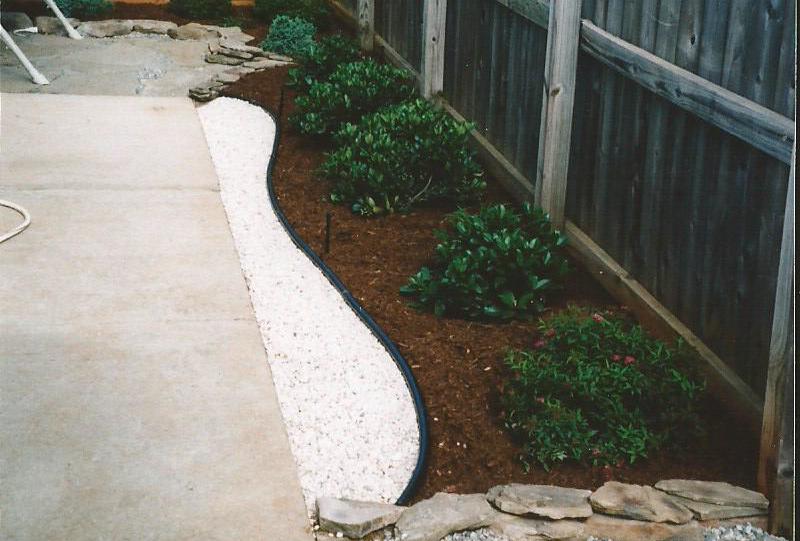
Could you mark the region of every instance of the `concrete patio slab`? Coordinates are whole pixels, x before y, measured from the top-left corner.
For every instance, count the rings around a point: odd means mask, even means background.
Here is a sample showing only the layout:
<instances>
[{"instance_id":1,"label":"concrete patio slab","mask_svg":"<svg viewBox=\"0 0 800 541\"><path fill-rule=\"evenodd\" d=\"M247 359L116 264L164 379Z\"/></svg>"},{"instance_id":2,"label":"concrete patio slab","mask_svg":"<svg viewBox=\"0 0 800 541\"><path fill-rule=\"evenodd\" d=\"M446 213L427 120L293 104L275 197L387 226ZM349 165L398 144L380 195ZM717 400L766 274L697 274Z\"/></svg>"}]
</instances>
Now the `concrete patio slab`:
<instances>
[{"instance_id":1,"label":"concrete patio slab","mask_svg":"<svg viewBox=\"0 0 800 541\"><path fill-rule=\"evenodd\" d=\"M74 40L61 36L30 34L14 35L15 41L42 74L49 79L50 84L41 86L32 83L27 73L8 49L0 45L0 92L30 93L102 95L185 96L188 89L208 80L214 75L231 67L205 63L204 56L208 49L208 43L203 41L174 40L166 36L133 34L115 38Z\"/></svg>"},{"instance_id":2,"label":"concrete patio slab","mask_svg":"<svg viewBox=\"0 0 800 541\"><path fill-rule=\"evenodd\" d=\"M195 112L188 99L115 98L2 94L0 116L3 149L0 161L0 197L25 205L34 217L30 229L0 246L0 510L0 539L219 539L310 540L305 507L262 344L216 186L216 178Z\"/></svg>"}]
</instances>

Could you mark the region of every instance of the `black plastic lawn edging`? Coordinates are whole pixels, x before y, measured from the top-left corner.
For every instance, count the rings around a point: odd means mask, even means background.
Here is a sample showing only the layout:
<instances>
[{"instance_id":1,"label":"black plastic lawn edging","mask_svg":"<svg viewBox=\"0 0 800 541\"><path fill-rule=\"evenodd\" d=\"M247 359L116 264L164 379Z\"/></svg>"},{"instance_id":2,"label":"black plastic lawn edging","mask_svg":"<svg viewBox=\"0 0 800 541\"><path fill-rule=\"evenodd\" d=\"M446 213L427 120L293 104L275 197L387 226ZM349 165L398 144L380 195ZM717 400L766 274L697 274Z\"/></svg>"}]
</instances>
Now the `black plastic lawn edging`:
<instances>
[{"instance_id":1,"label":"black plastic lawn edging","mask_svg":"<svg viewBox=\"0 0 800 541\"><path fill-rule=\"evenodd\" d=\"M399 506L406 504L414 493L424 470L428 443L427 419L424 402L410 366L392 341L379 325L359 303L334 272L311 248L300 236L290 223L281 209L272 183L272 174L277 158L281 133L280 121L269 111L260 105L249 100L242 100L260 108L273 120L276 130L266 176L266 184L269 197L275 213L283 227L294 243L320 270L362 322L366 325L387 351L402 374L412 398L416 414L419 433L419 445L417 461L409 481L396 502ZM282 92L280 109L282 110L283 98Z\"/></svg>"}]
</instances>

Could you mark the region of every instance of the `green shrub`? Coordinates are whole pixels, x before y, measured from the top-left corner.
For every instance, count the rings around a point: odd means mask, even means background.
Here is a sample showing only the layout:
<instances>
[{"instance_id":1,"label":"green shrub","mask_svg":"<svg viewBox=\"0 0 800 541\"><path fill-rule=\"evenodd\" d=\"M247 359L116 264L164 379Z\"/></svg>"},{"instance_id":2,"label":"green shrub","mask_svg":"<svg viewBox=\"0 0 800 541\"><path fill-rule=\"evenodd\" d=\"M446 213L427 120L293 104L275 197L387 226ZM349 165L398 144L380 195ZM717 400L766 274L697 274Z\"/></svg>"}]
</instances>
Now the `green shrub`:
<instances>
[{"instance_id":1,"label":"green shrub","mask_svg":"<svg viewBox=\"0 0 800 541\"><path fill-rule=\"evenodd\" d=\"M56 4L65 16L70 17L83 17L100 15L108 12L112 10L113 6L111 2L107 0L56 0Z\"/></svg>"},{"instance_id":2,"label":"green shrub","mask_svg":"<svg viewBox=\"0 0 800 541\"><path fill-rule=\"evenodd\" d=\"M261 49L295 57L302 57L311 54L315 46L314 37L316 29L312 23L304 19L285 16L278 16L273 20L266 38L261 44Z\"/></svg>"},{"instance_id":3,"label":"green shrub","mask_svg":"<svg viewBox=\"0 0 800 541\"><path fill-rule=\"evenodd\" d=\"M191 19L208 20L213 20L222 19L230 15L232 10L231 0L170 0L168 7L169 10L180 16Z\"/></svg>"},{"instance_id":4,"label":"green shrub","mask_svg":"<svg viewBox=\"0 0 800 541\"><path fill-rule=\"evenodd\" d=\"M525 203L520 214L503 205L499 204L483 208L474 214L461 209L450 216L450 231L436 231L439 239L432 267L423 267L400 291L405 295L415 297L414 306L432 309L438 316L447 315L478 319L508 319L535 315L544 309L547 293L559 287L568 270L568 264L560 249L567 243L565 236L552 228L548 216L540 209Z\"/></svg>"},{"instance_id":5,"label":"green shrub","mask_svg":"<svg viewBox=\"0 0 800 541\"><path fill-rule=\"evenodd\" d=\"M331 201L349 203L353 211L365 215L407 210L419 203L435 200L446 200L460 203L475 199L485 186L480 169L465 143L471 126L456 121L424 100L416 100L383 109L365 117L356 125L348 123L334 137L340 148L328 155L320 170L321 175L334 183Z\"/></svg>"},{"instance_id":6,"label":"green shrub","mask_svg":"<svg viewBox=\"0 0 800 541\"><path fill-rule=\"evenodd\" d=\"M295 101L295 111L289 121L303 133L320 135L333 133L345 123L358 121L362 116L376 111L381 107L398 103L411 97L414 91L410 76L406 71L369 59L339 65L325 82L312 82L307 94L296 96Z\"/></svg>"},{"instance_id":7,"label":"green shrub","mask_svg":"<svg viewBox=\"0 0 800 541\"><path fill-rule=\"evenodd\" d=\"M513 377L505 386L503 396L507 426L525 442L523 459L527 464L534 459L549 469L552 464L568 460L597 465L614 464L624 460L632 463L667 444L678 443L687 435L696 435L699 426L696 411L698 397L704 385L686 373L690 359L680 343L674 348L648 336L639 326L609 312L600 314L572 308L541 323L542 338L529 351L509 351L506 361Z\"/></svg>"},{"instance_id":8,"label":"green shrub","mask_svg":"<svg viewBox=\"0 0 800 541\"><path fill-rule=\"evenodd\" d=\"M255 17L267 23L271 23L277 16L282 15L304 19L313 22L319 28L326 28L329 19L330 11L324 0L255 0L253 11Z\"/></svg>"},{"instance_id":9,"label":"green shrub","mask_svg":"<svg viewBox=\"0 0 800 541\"><path fill-rule=\"evenodd\" d=\"M325 82L339 65L356 61L359 57L359 47L356 41L342 36L337 35L322 38L310 53L298 59L301 65L290 70L287 85L301 91L306 91L315 82Z\"/></svg>"}]
</instances>

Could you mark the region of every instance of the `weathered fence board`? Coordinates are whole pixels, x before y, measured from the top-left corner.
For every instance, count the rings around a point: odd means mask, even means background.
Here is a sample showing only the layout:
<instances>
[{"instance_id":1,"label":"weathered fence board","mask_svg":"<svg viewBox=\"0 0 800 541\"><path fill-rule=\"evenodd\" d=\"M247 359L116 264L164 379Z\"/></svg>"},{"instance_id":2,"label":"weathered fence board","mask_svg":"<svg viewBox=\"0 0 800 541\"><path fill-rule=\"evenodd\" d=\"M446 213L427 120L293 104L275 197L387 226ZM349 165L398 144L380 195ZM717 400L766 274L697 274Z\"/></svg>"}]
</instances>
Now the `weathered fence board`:
<instances>
[{"instance_id":1,"label":"weathered fence board","mask_svg":"<svg viewBox=\"0 0 800 541\"><path fill-rule=\"evenodd\" d=\"M422 33L423 11L423 0L375 0L375 31L419 73L422 63Z\"/></svg>"},{"instance_id":2,"label":"weathered fence board","mask_svg":"<svg viewBox=\"0 0 800 541\"><path fill-rule=\"evenodd\" d=\"M535 179L542 97L542 86L547 33L531 21L518 15L507 7L493 0L477 0L468 2L448 2L445 51L444 97L465 118L476 123L478 131L487 139L528 179Z\"/></svg>"}]
</instances>

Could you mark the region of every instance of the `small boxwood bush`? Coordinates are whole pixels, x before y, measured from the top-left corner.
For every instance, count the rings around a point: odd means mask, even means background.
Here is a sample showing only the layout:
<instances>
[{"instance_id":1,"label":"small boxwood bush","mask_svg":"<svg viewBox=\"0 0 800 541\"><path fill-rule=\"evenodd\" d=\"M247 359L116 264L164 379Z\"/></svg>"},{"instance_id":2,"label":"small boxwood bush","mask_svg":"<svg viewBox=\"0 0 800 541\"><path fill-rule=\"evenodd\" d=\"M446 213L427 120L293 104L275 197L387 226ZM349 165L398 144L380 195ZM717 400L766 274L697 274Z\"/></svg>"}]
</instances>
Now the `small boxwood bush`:
<instances>
[{"instance_id":1,"label":"small boxwood bush","mask_svg":"<svg viewBox=\"0 0 800 541\"><path fill-rule=\"evenodd\" d=\"M271 23L277 16L282 15L304 19L313 22L317 28L326 28L330 14L330 10L324 0L255 0L253 11L255 17L267 23Z\"/></svg>"},{"instance_id":2,"label":"small boxwood bush","mask_svg":"<svg viewBox=\"0 0 800 541\"><path fill-rule=\"evenodd\" d=\"M304 93L314 82L325 82L340 64L345 64L353 62L359 59L359 47L356 41L339 35L323 37L316 45L310 53L298 59L301 65L289 71L287 85Z\"/></svg>"},{"instance_id":3,"label":"small boxwood bush","mask_svg":"<svg viewBox=\"0 0 800 541\"><path fill-rule=\"evenodd\" d=\"M688 435L695 435L699 426L696 411L698 398L704 385L688 372L690 358L680 343L674 348L647 335L641 327L614 313L594 313L573 307L540 324L542 336L530 350L508 352L506 361L512 375L504 388L503 397L507 426L524 441L523 460L528 464L536 460L547 468L558 462L570 460L585 464L608 465L626 461L632 463L669 443L681 443Z\"/></svg>"},{"instance_id":4,"label":"small boxwood bush","mask_svg":"<svg viewBox=\"0 0 800 541\"><path fill-rule=\"evenodd\" d=\"M444 200L460 203L475 200L485 186L481 170L466 146L466 140L472 126L458 122L425 101L418 99L382 109L365 117L357 124L347 123L336 135L335 140L339 148L328 155L320 170L322 176L333 182L331 198L334 202L349 203L353 211L366 216L395 211L406 211L413 206L427 201Z\"/></svg>"},{"instance_id":5,"label":"small boxwood bush","mask_svg":"<svg viewBox=\"0 0 800 541\"><path fill-rule=\"evenodd\" d=\"M70 17L83 17L100 15L108 12L113 9L112 3L107 0L56 0L56 4L65 16Z\"/></svg>"},{"instance_id":6,"label":"small boxwood bush","mask_svg":"<svg viewBox=\"0 0 800 541\"><path fill-rule=\"evenodd\" d=\"M431 309L439 316L447 315L472 319L509 319L536 315L545 308L547 293L559 287L568 270L567 260L562 254L562 248L566 243L566 237L552 228L548 216L540 209L525 203L520 214L502 203L482 208L476 213L460 210L451 215L449 231L436 231L440 242L436 247L434 261L430 267L423 267L401 290L402 294L414 297L414 306Z\"/></svg>"},{"instance_id":7,"label":"small boxwood bush","mask_svg":"<svg viewBox=\"0 0 800 541\"><path fill-rule=\"evenodd\" d=\"M278 16L273 20L266 38L260 45L263 50L284 54L293 57L303 57L311 54L315 47L314 37L316 30L314 24L304 19L285 16Z\"/></svg>"},{"instance_id":8,"label":"small boxwood bush","mask_svg":"<svg viewBox=\"0 0 800 541\"><path fill-rule=\"evenodd\" d=\"M398 103L411 97L415 91L410 76L406 71L369 59L339 65L325 82L312 82L306 94L297 96L295 100L295 111L289 119L302 133L315 135L332 134L344 123L357 121L363 116L373 112L384 106Z\"/></svg>"},{"instance_id":9,"label":"small boxwood bush","mask_svg":"<svg viewBox=\"0 0 800 541\"><path fill-rule=\"evenodd\" d=\"M176 14L189 19L210 20L215 20L222 19L230 15L232 10L231 0L170 0L168 6L169 10Z\"/></svg>"}]
</instances>

